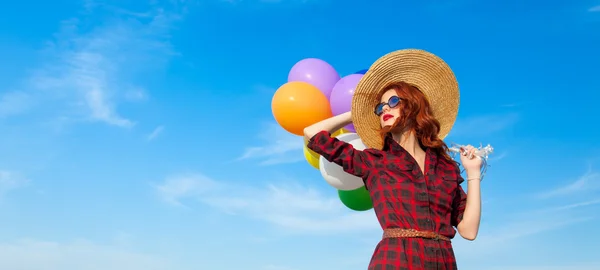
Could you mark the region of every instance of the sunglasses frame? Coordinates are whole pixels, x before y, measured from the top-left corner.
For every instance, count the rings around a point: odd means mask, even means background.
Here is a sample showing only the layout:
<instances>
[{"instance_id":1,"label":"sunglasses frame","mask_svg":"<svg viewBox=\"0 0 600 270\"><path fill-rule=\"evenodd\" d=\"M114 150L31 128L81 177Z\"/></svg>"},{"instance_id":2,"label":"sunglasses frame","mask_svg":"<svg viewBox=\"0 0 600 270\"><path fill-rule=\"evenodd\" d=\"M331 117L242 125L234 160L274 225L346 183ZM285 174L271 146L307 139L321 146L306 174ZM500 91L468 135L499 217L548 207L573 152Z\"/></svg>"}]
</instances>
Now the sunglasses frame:
<instances>
[{"instance_id":1,"label":"sunglasses frame","mask_svg":"<svg viewBox=\"0 0 600 270\"><path fill-rule=\"evenodd\" d=\"M389 98L387 102L382 102L376 105L374 111L374 112L377 116L381 116L382 112L383 114L383 109L385 106L386 104L391 110L399 105L402 98L401 98L397 96L393 96ZM393 101L392 99L397 99L397 101Z\"/></svg>"}]
</instances>

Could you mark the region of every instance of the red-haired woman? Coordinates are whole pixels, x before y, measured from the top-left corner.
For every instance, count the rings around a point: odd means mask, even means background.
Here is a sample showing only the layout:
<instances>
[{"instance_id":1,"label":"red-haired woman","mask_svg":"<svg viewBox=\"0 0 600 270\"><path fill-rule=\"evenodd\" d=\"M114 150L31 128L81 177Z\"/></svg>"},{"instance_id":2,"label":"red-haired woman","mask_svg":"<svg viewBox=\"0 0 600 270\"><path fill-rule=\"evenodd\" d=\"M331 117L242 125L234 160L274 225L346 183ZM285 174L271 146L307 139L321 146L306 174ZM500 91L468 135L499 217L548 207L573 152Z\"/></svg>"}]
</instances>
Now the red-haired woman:
<instances>
[{"instance_id":1,"label":"red-haired woman","mask_svg":"<svg viewBox=\"0 0 600 270\"><path fill-rule=\"evenodd\" d=\"M375 212L383 231L383 238L376 247L368 269L374 270L397 269L458 269L451 242L456 233L454 227L463 238L474 241L479 229L481 210L480 183L482 160L474 154L476 149L471 146L462 149L461 162L467 174L468 195L460 185L463 181L458 164L449 156L447 146L442 140L450 131L456 119L459 102L459 90L454 74L444 61L434 55L424 51L411 49L397 51L384 56L374 63L356 88L352 102L352 111L317 123L305 129L305 136L309 141L308 147L328 160L340 165L347 172L362 178L372 198ZM353 123L357 133L368 148L362 151L354 149L352 145L331 137L331 133L349 124Z\"/></svg>"}]
</instances>

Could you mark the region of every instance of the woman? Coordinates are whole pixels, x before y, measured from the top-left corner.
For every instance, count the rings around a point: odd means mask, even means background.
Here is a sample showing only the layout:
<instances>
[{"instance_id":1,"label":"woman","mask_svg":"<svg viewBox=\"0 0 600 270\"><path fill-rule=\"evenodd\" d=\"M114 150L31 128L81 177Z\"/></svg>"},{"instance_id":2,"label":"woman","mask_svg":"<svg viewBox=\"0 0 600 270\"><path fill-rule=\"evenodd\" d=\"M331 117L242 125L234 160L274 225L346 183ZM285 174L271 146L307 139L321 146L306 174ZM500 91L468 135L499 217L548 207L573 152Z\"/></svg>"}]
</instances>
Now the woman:
<instances>
[{"instance_id":1,"label":"woman","mask_svg":"<svg viewBox=\"0 0 600 270\"><path fill-rule=\"evenodd\" d=\"M375 212L383 230L383 238L376 247L368 269L458 269L450 240L455 236L454 226L462 237L469 240L475 240L479 228L481 207L480 190L480 170L483 162L474 153L476 149L471 146L462 149L461 162L466 171L469 194L465 193L460 184L464 181L460 174L459 166L448 154L448 148L442 140L449 132L455 122L458 110L459 92L457 83L453 73L443 60L432 54L419 50L400 50L384 56L375 62L364 76L355 91L352 102L352 111L324 120L305 129L305 137L309 140L308 147L329 161L341 165L346 172L362 178L372 198ZM354 124L357 133L368 148L363 151L355 150L351 144L332 138L330 134L350 123Z\"/></svg>"}]
</instances>

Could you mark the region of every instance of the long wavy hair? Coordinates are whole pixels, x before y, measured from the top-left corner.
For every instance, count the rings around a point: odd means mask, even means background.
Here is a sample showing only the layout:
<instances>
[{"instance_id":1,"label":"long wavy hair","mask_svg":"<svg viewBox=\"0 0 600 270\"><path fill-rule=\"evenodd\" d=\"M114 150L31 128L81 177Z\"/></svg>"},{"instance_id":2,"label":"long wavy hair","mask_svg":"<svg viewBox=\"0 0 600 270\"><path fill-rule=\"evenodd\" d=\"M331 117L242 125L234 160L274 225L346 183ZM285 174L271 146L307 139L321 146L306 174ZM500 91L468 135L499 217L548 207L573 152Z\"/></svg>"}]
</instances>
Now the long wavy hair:
<instances>
[{"instance_id":1,"label":"long wavy hair","mask_svg":"<svg viewBox=\"0 0 600 270\"><path fill-rule=\"evenodd\" d=\"M383 140L393 131L397 131L403 133L409 133L413 132L422 148L429 148L448 161L452 162L453 160L448 153L448 148L444 141L439 138L438 134L440 130L440 122L434 117L432 109L426 97L416 86L403 82L395 82L389 84L383 89L378 97L379 102L384 93L393 88L401 99L399 106L400 115L392 125L383 127L379 130Z\"/></svg>"}]
</instances>

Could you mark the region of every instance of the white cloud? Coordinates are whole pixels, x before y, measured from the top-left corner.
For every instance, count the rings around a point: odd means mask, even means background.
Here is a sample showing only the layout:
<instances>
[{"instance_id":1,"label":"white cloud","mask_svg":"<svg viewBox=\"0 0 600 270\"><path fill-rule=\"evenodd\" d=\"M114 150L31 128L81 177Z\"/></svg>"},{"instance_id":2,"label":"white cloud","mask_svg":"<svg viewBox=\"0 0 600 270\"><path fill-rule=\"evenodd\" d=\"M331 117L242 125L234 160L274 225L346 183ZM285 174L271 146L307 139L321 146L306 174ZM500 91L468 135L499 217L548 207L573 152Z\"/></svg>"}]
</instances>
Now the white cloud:
<instances>
[{"instance_id":1,"label":"white cloud","mask_svg":"<svg viewBox=\"0 0 600 270\"><path fill-rule=\"evenodd\" d=\"M132 251L118 245L99 245L85 240L81 240L65 243L43 241L28 239L22 239L17 241L0 243L0 269L25 270L103 270L107 269L116 270L169 270L178 269L167 261L151 254L145 254Z\"/></svg>"},{"instance_id":2,"label":"white cloud","mask_svg":"<svg viewBox=\"0 0 600 270\"><path fill-rule=\"evenodd\" d=\"M488 115L465 118L458 118L450 134L452 136L467 136L474 137L492 134L503 130L515 124L519 118L518 114L514 113L499 115Z\"/></svg>"},{"instance_id":3,"label":"white cloud","mask_svg":"<svg viewBox=\"0 0 600 270\"><path fill-rule=\"evenodd\" d=\"M190 175L169 177L162 183L155 186L156 190L161 198L166 202L173 205L193 207L193 202L199 202L210 206L224 213L242 215L267 222L278 228L282 228L288 231L303 233L326 233L330 234L363 231L377 230L379 226L373 212L356 212L346 209L335 195L328 196L315 189L296 184L286 184L258 186L245 185L238 183L234 185L226 182L218 182L202 175Z\"/></svg>"},{"instance_id":4,"label":"white cloud","mask_svg":"<svg viewBox=\"0 0 600 270\"><path fill-rule=\"evenodd\" d=\"M509 155L507 151L503 151L505 152L497 153L493 153L489 156L488 161L491 162L495 163L506 158Z\"/></svg>"},{"instance_id":5,"label":"white cloud","mask_svg":"<svg viewBox=\"0 0 600 270\"><path fill-rule=\"evenodd\" d=\"M31 100L29 94L25 92L21 91L14 91L8 92L0 96L0 118L5 117L12 115L21 113L21 112L25 111L31 107Z\"/></svg>"},{"instance_id":6,"label":"white cloud","mask_svg":"<svg viewBox=\"0 0 600 270\"><path fill-rule=\"evenodd\" d=\"M46 51L48 58L33 74L28 80L33 89L31 93L36 94L36 98L42 98L60 102L67 109L60 109L62 113L68 112L68 117L90 121L97 121L120 127L132 127L136 122L118 113L119 102L146 99L146 92L141 85L136 85L139 73L162 67L174 55L168 35L172 24L179 18L177 14L168 12L162 7L155 7L146 13L140 14L112 8L95 3L85 6L88 8L86 16L64 21L60 30L50 42ZM103 17L105 9L119 12L111 17ZM90 29L88 25L97 25ZM60 115L56 118L65 117L65 115Z\"/></svg>"},{"instance_id":7,"label":"white cloud","mask_svg":"<svg viewBox=\"0 0 600 270\"><path fill-rule=\"evenodd\" d=\"M163 132L164 128L164 126L160 125L162 126L157 126L151 133L147 135L146 139L148 140L146 141L151 141L155 139L157 137Z\"/></svg>"},{"instance_id":8,"label":"white cloud","mask_svg":"<svg viewBox=\"0 0 600 270\"><path fill-rule=\"evenodd\" d=\"M551 217L539 216L534 217L530 216L525 220L510 221L500 226L492 227L490 232L486 233L483 237L480 237L479 241L488 245L495 245L516 240L524 239L525 237L534 235L575 224L593 220L589 217L576 217L564 220L563 217L549 216Z\"/></svg>"},{"instance_id":9,"label":"white cloud","mask_svg":"<svg viewBox=\"0 0 600 270\"><path fill-rule=\"evenodd\" d=\"M234 182L217 180L198 174L189 174L179 176L169 177L162 183L156 186L157 193L168 203L199 209L209 207L224 214L235 215L237 222L245 222L246 217L269 224L275 229L280 229L287 234L318 235L327 238L350 235L358 240L366 238L364 255L356 269L363 267L379 237L381 230L373 212L356 212L346 209L339 201L334 192L328 193L302 185L292 183L283 179L274 184L258 185L247 179L241 179ZM591 221L595 217L588 211L571 211L578 208L594 205L594 200L572 205L567 205L553 209L553 213L539 211L517 210L513 211L504 207L485 207L484 219L478 239L473 242L467 241L458 236L453 241L459 262L472 267L461 267L465 269L484 269L485 261L496 256L514 256L517 249L528 249L534 243L547 243L548 236L573 225ZM263 266L267 269L277 269L285 265L274 264ZM501 202L512 201L512 198L504 198Z\"/></svg>"},{"instance_id":10,"label":"white cloud","mask_svg":"<svg viewBox=\"0 0 600 270\"><path fill-rule=\"evenodd\" d=\"M189 174L180 176L169 177L162 183L155 186L157 193L165 202L175 205L193 208L198 202L209 206L224 213L238 215L256 219L269 223L275 227L294 232L316 234L325 233L330 234L354 232L377 232L380 228L372 211L362 212L356 212L346 209L334 194L326 195L321 191L302 185L281 181L276 185L272 184L262 186L246 184L237 181L235 185L225 181L216 181L208 177L197 174ZM539 211L532 213L522 211L511 213L506 217L507 222L497 226L488 224L482 225L482 232L478 241L488 244L509 243L517 239L577 223L588 221L590 217L574 215L565 222L564 215L548 215L547 212ZM585 202L578 205L569 205L552 211L562 210L566 207L575 208L593 204L595 202ZM491 213L495 216L507 213ZM523 215L528 216L524 220Z\"/></svg>"},{"instance_id":11,"label":"white cloud","mask_svg":"<svg viewBox=\"0 0 600 270\"><path fill-rule=\"evenodd\" d=\"M253 2L256 4L281 4L285 3L304 4L309 2L312 0L255 0L251 2ZM239 4L243 2L242 0L220 0L222 1L231 4Z\"/></svg>"},{"instance_id":12,"label":"white cloud","mask_svg":"<svg viewBox=\"0 0 600 270\"><path fill-rule=\"evenodd\" d=\"M600 12L600 5L592 7L587 11L592 12Z\"/></svg>"},{"instance_id":13,"label":"white cloud","mask_svg":"<svg viewBox=\"0 0 600 270\"><path fill-rule=\"evenodd\" d=\"M186 199L200 196L208 192L217 192L221 190L223 186L209 178L199 174L180 174L182 175L171 176L166 178L163 183L159 184L153 186L162 200L170 204L178 206L185 206L181 201Z\"/></svg>"},{"instance_id":14,"label":"white cloud","mask_svg":"<svg viewBox=\"0 0 600 270\"><path fill-rule=\"evenodd\" d=\"M567 231L574 226L591 226L596 218L588 212L582 214L571 211L565 211L558 213L556 209L552 209L552 214L548 211L529 211L519 210L513 211L498 207L496 211L491 211L485 208L478 238L474 241L466 241L458 236L453 241L454 249L461 269L530 269L528 268L513 268L514 264L525 263L532 265L531 269L545 269L535 259L535 253L548 248L552 250L561 246L560 242L552 241L554 235L563 231ZM515 261L503 261L499 258L513 257ZM531 249L536 246L544 246L540 249ZM513 198L505 198L506 201ZM568 268L555 268L559 269L570 269Z\"/></svg>"},{"instance_id":15,"label":"white cloud","mask_svg":"<svg viewBox=\"0 0 600 270\"><path fill-rule=\"evenodd\" d=\"M600 199L592 199L594 200L589 200L560 206L548 209L543 212L551 212L567 210L571 210L576 208L593 206L596 205L600 204Z\"/></svg>"},{"instance_id":16,"label":"white cloud","mask_svg":"<svg viewBox=\"0 0 600 270\"><path fill-rule=\"evenodd\" d=\"M277 265L267 265L261 270L296 270L296 268L289 267L285 266Z\"/></svg>"},{"instance_id":17,"label":"white cloud","mask_svg":"<svg viewBox=\"0 0 600 270\"><path fill-rule=\"evenodd\" d=\"M264 142L263 145L250 147L246 148L244 152L237 160L255 159L260 160L259 164L264 165L271 165L298 162L304 160L303 149L303 137L289 133L282 128L275 122L264 124L257 138Z\"/></svg>"},{"instance_id":18,"label":"white cloud","mask_svg":"<svg viewBox=\"0 0 600 270\"><path fill-rule=\"evenodd\" d=\"M527 265L529 266L521 266L513 264L508 264L504 266L500 267L496 267L492 266L488 267L478 268L476 269L491 270L504 270L508 269L513 270L584 270L582 269L589 270L600 270L600 261L595 263L576 263L558 266L554 264L551 264L535 266Z\"/></svg>"},{"instance_id":19,"label":"white cloud","mask_svg":"<svg viewBox=\"0 0 600 270\"><path fill-rule=\"evenodd\" d=\"M135 88L133 88L127 91L125 91L125 95L126 100L131 101L143 101L147 99L148 97L146 92L144 89L137 87Z\"/></svg>"},{"instance_id":20,"label":"white cloud","mask_svg":"<svg viewBox=\"0 0 600 270\"><path fill-rule=\"evenodd\" d=\"M588 192L592 192L600 189L600 173L596 172L591 169L574 181L566 185L558 187L552 190L550 190L537 194L537 197L543 199L561 196L572 195L576 194L576 195L580 196Z\"/></svg>"},{"instance_id":21,"label":"white cloud","mask_svg":"<svg viewBox=\"0 0 600 270\"><path fill-rule=\"evenodd\" d=\"M12 172L10 171L0 170L0 197L11 191L16 189L21 188L29 184L30 181L22 175L18 173Z\"/></svg>"}]
</instances>

